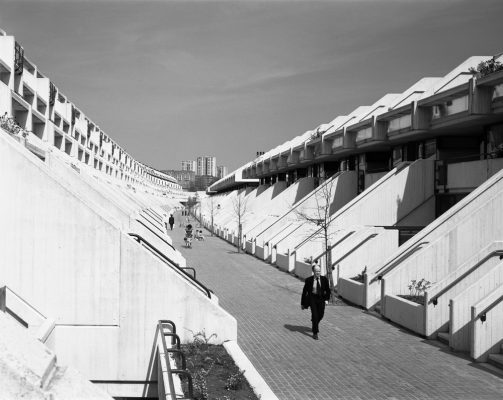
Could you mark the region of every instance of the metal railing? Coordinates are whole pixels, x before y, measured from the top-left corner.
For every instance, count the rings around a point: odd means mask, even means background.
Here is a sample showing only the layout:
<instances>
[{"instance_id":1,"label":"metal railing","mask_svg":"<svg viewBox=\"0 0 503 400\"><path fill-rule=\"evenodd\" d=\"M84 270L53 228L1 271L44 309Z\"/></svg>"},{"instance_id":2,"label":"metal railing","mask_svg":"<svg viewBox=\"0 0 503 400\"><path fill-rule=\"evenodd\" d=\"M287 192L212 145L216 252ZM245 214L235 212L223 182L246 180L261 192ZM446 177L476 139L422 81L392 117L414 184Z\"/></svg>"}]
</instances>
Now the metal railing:
<instances>
[{"instance_id":1,"label":"metal railing","mask_svg":"<svg viewBox=\"0 0 503 400\"><path fill-rule=\"evenodd\" d=\"M347 233L340 239L335 243L332 245L327 249L320 255L313 259L312 262L315 262L319 260L323 257L329 252L331 251L337 246L348 238L356 232L354 231L350 231Z\"/></svg>"},{"instance_id":2,"label":"metal railing","mask_svg":"<svg viewBox=\"0 0 503 400\"><path fill-rule=\"evenodd\" d=\"M156 232L154 231L148 226L143 222L140 220L136 219L137 222L147 229L161 240L174 250L175 250L174 246L168 242L161 236Z\"/></svg>"},{"instance_id":3,"label":"metal railing","mask_svg":"<svg viewBox=\"0 0 503 400\"><path fill-rule=\"evenodd\" d=\"M153 218L153 219L162 224L162 217L154 214L158 214L153 211L154 210L148 209L143 209L142 211L144 212Z\"/></svg>"},{"instance_id":4,"label":"metal railing","mask_svg":"<svg viewBox=\"0 0 503 400\"><path fill-rule=\"evenodd\" d=\"M158 225L162 225L162 224L154 220L153 222L151 218L151 216L143 211L140 211L139 216L145 219L145 221L149 222L151 225L162 233L164 233L164 231L160 229ZM165 227L166 226L162 226L164 230Z\"/></svg>"},{"instance_id":5,"label":"metal railing","mask_svg":"<svg viewBox=\"0 0 503 400\"><path fill-rule=\"evenodd\" d=\"M169 320L158 320L158 334L160 335L163 349L170 392L170 396L172 400L180 400L180 397L177 397L174 386L173 378L173 374L182 375L188 379L188 397L183 397L183 399L193 399L193 386L192 377L189 371L186 370L186 361L185 356L180 347L180 339L176 332L176 327L175 323ZM181 368L172 369L170 363L169 353L177 354L180 359L182 364ZM171 345L175 345L175 348L168 348L166 342L166 336L171 337ZM163 330L165 325L171 325L171 332L167 333Z\"/></svg>"},{"instance_id":6,"label":"metal railing","mask_svg":"<svg viewBox=\"0 0 503 400\"><path fill-rule=\"evenodd\" d=\"M372 283L378 280L382 280L383 276L390 272L392 270L398 265L413 254L420 249L422 245L430 243L428 241L424 241L416 244L405 253L401 253L388 262L376 272L377 276L371 279L369 283Z\"/></svg>"},{"instance_id":7,"label":"metal railing","mask_svg":"<svg viewBox=\"0 0 503 400\"><path fill-rule=\"evenodd\" d=\"M179 264L172 260L164 254L149 242L140 235L135 233L129 233L129 237L130 236L139 243L142 244L155 255L167 264L174 267L178 271L185 277L195 286L200 290L207 295L208 298L211 298L212 291L194 277L193 277L182 268Z\"/></svg>"},{"instance_id":8,"label":"metal railing","mask_svg":"<svg viewBox=\"0 0 503 400\"><path fill-rule=\"evenodd\" d=\"M451 288L457 284L473 272L487 261L492 258L497 256L501 259L503 259L503 249L497 249L499 250L494 250L485 256L466 271L447 285L443 288L428 301L428 304L432 303L434 306L438 304L438 299L444 294L448 292Z\"/></svg>"}]
</instances>

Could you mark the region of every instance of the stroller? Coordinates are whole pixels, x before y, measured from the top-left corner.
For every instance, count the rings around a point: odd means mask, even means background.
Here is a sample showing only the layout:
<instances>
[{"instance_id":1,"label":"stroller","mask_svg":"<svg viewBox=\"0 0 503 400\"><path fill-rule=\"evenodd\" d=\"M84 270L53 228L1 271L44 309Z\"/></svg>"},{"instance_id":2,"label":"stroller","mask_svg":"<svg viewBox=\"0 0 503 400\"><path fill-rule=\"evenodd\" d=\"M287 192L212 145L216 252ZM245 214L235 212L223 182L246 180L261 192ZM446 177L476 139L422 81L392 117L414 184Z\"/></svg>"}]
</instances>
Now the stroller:
<instances>
[{"instance_id":1,"label":"stroller","mask_svg":"<svg viewBox=\"0 0 503 400\"><path fill-rule=\"evenodd\" d=\"M184 239L186 247L192 247L192 240L193 236L192 231L192 225L190 224L188 224L185 229L185 235Z\"/></svg>"}]
</instances>

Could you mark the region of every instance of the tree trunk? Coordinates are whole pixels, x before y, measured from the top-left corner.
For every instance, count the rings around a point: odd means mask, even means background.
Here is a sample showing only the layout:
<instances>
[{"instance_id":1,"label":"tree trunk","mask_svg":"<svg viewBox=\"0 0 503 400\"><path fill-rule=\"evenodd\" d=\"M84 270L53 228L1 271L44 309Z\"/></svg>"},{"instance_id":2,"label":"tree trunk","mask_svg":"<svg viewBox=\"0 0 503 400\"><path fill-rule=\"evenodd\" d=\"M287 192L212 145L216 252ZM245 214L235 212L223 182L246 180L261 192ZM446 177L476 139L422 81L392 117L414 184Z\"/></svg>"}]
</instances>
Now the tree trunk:
<instances>
[{"instance_id":1,"label":"tree trunk","mask_svg":"<svg viewBox=\"0 0 503 400\"><path fill-rule=\"evenodd\" d=\"M330 245L328 238L328 229L326 226L324 231L325 235L325 252L326 268L326 272L329 283L331 295L330 299L330 303L333 304L335 303L335 287L333 279L332 268L331 252Z\"/></svg>"}]
</instances>

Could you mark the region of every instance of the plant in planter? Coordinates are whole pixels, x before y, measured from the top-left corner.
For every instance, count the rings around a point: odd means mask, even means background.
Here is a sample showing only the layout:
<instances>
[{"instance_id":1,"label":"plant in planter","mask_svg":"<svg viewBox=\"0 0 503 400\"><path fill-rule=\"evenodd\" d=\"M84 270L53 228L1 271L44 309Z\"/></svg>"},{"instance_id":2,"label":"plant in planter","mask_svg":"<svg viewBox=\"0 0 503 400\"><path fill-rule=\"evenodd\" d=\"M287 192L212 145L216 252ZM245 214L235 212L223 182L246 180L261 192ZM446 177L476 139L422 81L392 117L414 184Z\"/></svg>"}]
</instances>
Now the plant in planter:
<instances>
[{"instance_id":1,"label":"plant in planter","mask_svg":"<svg viewBox=\"0 0 503 400\"><path fill-rule=\"evenodd\" d=\"M363 283L364 281L364 275L366 274L367 270L367 266L365 266L361 273L349 279L359 282Z\"/></svg>"},{"instance_id":2,"label":"plant in planter","mask_svg":"<svg viewBox=\"0 0 503 400\"><path fill-rule=\"evenodd\" d=\"M498 71L503 70L503 64L495 60L495 58L488 59L490 60L480 62L477 66L476 68L471 67L470 69L469 67L469 72L475 75L479 78L481 78Z\"/></svg>"},{"instance_id":3,"label":"plant in planter","mask_svg":"<svg viewBox=\"0 0 503 400\"><path fill-rule=\"evenodd\" d=\"M192 342L182 345L182 349L186 357L187 369L193 377L194 400L257 400L257 397L244 376L244 372L238 368L223 346L209 343L212 338L216 338L216 334L207 336L204 330L195 334L192 332L193 338ZM182 384L185 394L187 391L187 381L182 377Z\"/></svg>"},{"instance_id":4,"label":"plant in planter","mask_svg":"<svg viewBox=\"0 0 503 400\"><path fill-rule=\"evenodd\" d=\"M313 260L313 258L311 255L310 257L306 257L304 258L304 262L308 264L312 264Z\"/></svg>"},{"instance_id":5,"label":"plant in planter","mask_svg":"<svg viewBox=\"0 0 503 400\"><path fill-rule=\"evenodd\" d=\"M431 287L432 283L423 278L419 280L412 280L408 286L409 291L409 295L400 295L398 296L419 304L424 305L424 297L425 291Z\"/></svg>"}]
</instances>

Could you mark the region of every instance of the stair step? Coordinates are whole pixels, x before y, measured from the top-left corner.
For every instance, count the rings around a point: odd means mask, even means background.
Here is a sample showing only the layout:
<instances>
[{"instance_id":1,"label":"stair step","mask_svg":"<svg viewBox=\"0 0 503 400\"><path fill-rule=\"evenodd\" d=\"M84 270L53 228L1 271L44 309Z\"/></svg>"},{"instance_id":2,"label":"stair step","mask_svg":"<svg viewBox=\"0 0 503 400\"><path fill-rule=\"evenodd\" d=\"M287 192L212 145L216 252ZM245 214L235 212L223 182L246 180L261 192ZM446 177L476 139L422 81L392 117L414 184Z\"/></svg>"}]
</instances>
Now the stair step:
<instances>
[{"instance_id":1,"label":"stair step","mask_svg":"<svg viewBox=\"0 0 503 400\"><path fill-rule=\"evenodd\" d=\"M492 364L488 363L477 363L477 366L479 366L484 369L494 374L503 378L503 369L497 367Z\"/></svg>"},{"instance_id":2,"label":"stair step","mask_svg":"<svg viewBox=\"0 0 503 400\"><path fill-rule=\"evenodd\" d=\"M489 362L490 362L494 365L500 367L498 368L503 368L503 354L489 354Z\"/></svg>"},{"instance_id":3,"label":"stair step","mask_svg":"<svg viewBox=\"0 0 503 400\"><path fill-rule=\"evenodd\" d=\"M450 335L449 332L438 332L437 335L437 339L442 342L446 344L449 344L449 339Z\"/></svg>"}]
</instances>

